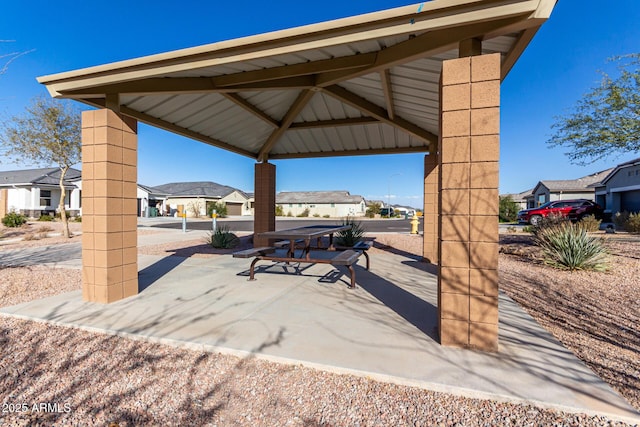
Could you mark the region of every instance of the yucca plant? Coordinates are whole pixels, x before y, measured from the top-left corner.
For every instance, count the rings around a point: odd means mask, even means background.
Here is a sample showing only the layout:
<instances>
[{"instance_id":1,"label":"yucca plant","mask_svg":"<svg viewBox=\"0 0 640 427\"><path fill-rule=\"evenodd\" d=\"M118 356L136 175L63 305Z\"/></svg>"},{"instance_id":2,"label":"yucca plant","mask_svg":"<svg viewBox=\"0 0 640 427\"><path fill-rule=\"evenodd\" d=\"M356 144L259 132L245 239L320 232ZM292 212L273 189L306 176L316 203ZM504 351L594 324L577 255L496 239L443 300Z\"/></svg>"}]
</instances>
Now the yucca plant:
<instances>
[{"instance_id":1,"label":"yucca plant","mask_svg":"<svg viewBox=\"0 0 640 427\"><path fill-rule=\"evenodd\" d=\"M206 243L210 245L214 248L228 249L235 247L240 243L240 240L234 233L230 232L228 227L224 226L218 226L215 232L210 232L206 239Z\"/></svg>"},{"instance_id":2,"label":"yucca plant","mask_svg":"<svg viewBox=\"0 0 640 427\"><path fill-rule=\"evenodd\" d=\"M604 271L609 268L608 254L602 243L602 239L589 235L582 226L570 223L563 223L538 229L534 239L537 245L542 249L546 263L558 268L572 270L587 270Z\"/></svg>"},{"instance_id":3,"label":"yucca plant","mask_svg":"<svg viewBox=\"0 0 640 427\"><path fill-rule=\"evenodd\" d=\"M342 221L342 225L350 226L350 228L340 232L336 233L336 242L339 246L352 247L364 237L365 231L360 222L354 220L354 218L348 217Z\"/></svg>"}]
</instances>

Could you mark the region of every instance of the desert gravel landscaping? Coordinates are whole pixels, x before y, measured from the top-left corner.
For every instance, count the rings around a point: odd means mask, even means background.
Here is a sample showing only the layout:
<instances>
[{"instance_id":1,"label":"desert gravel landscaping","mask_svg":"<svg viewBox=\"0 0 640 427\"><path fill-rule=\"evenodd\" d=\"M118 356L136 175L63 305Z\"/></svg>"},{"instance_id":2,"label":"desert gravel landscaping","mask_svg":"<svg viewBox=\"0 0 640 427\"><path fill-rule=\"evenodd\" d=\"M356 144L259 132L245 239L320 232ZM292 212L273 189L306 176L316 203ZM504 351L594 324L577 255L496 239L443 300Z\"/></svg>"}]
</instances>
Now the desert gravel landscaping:
<instances>
[{"instance_id":1,"label":"desert gravel landscaping","mask_svg":"<svg viewBox=\"0 0 640 427\"><path fill-rule=\"evenodd\" d=\"M286 365L256 359L189 350L65 327L1 316L0 323L3 361L0 391L3 408L0 425L169 425L381 425L431 425L456 426L495 425L622 426L627 424L604 417L567 413L527 405L468 398L416 388L374 381L367 378L331 373L296 365ZM636 407L640 409L640 336L638 329L640 306L640 238L620 233L606 241L612 255L612 270L606 273L561 272L544 265L524 234L513 236L503 236L500 270L500 288L518 302L549 331ZM80 270L34 266L0 269L0 306L6 306L80 288ZM421 255L421 241L416 235L378 235L374 251L392 251ZM215 256L220 254L194 249L203 242L194 241L139 248L140 253ZM57 236L23 242L27 245L59 243ZM0 246L0 250L21 247L21 242ZM42 403L49 404L49 412L38 409Z\"/></svg>"}]
</instances>

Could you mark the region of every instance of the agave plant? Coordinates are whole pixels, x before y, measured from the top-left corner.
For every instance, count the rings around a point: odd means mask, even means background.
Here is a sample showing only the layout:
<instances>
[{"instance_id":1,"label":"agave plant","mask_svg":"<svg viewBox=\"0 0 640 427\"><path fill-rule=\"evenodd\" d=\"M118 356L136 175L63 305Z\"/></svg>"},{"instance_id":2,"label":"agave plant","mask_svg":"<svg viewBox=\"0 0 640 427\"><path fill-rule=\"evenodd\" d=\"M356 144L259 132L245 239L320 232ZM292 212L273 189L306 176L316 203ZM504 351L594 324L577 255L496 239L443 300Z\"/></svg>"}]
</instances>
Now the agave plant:
<instances>
[{"instance_id":1,"label":"agave plant","mask_svg":"<svg viewBox=\"0 0 640 427\"><path fill-rule=\"evenodd\" d=\"M236 246L240 243L240 240L234 233L230 232L228 227L224 226L218 226L215 232L210 232L206 239L206 243L210 245L215 248L219 248L226 249L232 248Z\"/></svg>"},{"instance_id":2,"label":"agave plant","mask_svg":"<svg viewBox=\"0 0 640 427\"><path fill-rule=\"evenodd\" d=\"M342 225L351 226L347 229L336 233L336 243L340 246L351 247L361 240L364 236L365 231L360 222L355 221L355 218L348 217L342 221Z\"/></svg>"},{"instance_id":3,"label":"agave plant","mask_svg":"<svg viewBox=\"0 0 640 427\"><path fill-rule=\"evenodd\" d=\"M608 254L602 243L602 239L589 235L584 227L569 222L538 229L535 238L535 242L542 250L546 262L552 266L573 271L578 269L604 271L609 269Z\"/></svg>"}]
</instances>

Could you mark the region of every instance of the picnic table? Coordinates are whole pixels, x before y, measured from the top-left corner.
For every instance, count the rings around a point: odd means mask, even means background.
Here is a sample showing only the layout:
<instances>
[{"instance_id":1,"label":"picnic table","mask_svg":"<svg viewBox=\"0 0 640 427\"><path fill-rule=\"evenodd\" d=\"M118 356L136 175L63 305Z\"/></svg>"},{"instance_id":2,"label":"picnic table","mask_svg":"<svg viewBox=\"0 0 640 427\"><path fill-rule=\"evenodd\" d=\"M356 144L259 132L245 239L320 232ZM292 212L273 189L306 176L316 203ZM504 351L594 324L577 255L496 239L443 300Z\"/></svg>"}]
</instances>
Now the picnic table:
<instances>
[{"instance_id":1,"label":"picnic table","mask_svg":"<svg viewBox=\"0 0 640 427\"><path fill-rule=\"evenodd\" d=\"M349 229L351 225L312 225L284 230L263 232L258 235L262 238L266 238L272 241L276 240L285 241L286 244L252 248L234 253L233 256L239 258L246 258L255 257L250 266L250 280L255 280L255 266L257 262L263 260L288 263L321 263L346 266L350 272L350 288L355 288L355 272L353 265L363 252L351 249L337 251L333 241L333 234ZM319 249L329 251L336 251L337 255L332 257L312 257L311 249ZM321 245L322 237L329 235L329 246L325 248ZM279 255L275 252L280 248L286 249L286 255ZM295 256L297 248L301 249L299 256ZM312 243L315 239L316 246L312 248Z\"/></svg>"}]
</instances>

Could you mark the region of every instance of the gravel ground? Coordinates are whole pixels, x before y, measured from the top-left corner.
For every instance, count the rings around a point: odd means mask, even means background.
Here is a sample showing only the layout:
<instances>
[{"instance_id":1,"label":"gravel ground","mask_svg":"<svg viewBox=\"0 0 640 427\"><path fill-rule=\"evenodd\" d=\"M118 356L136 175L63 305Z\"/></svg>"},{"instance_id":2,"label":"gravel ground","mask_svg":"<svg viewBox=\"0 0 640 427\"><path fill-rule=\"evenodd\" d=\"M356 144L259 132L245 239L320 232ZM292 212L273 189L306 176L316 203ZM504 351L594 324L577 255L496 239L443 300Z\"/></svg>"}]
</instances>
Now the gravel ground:
<instances>
[{"instance_id":1,"label":"gravel ground","mask_svg":"<svg viewBox=\"0 0 640 427\"><path fill-rule=\"evenodd\" d=\"M524 405L467 398L415 388L384 383L360 377L335 374L294 365L286 365L255 359L189 350L1 316L0 327L3 361L0 391L2 406L0 425L111 425L115 426L164 425L366 425L519 426L524 425L593 426L628 425L601 417L565 413ZM591 275L561 274L522 255L500 255L501 285L514 299L531 292L535 295L525 307L546 327L568 346L567 339L574 337L582 358L638 408L638 304L639 300L637 243L620 241L611 246L618 253L613 271L594 281ZM0 268L0 307L80 288L79 270L30 268ZM417 236L379 235L373 250L420 255L421 241ZM180 245L172 244L154 248L148 247L139 250L161 253L176 252ZM194 251L201 242L183 242L183 250ZM565 299L573 300L572 308L580 311L566 313ZM587 280L592 286L576 287Z\"/></svg>"}]
</instances>

